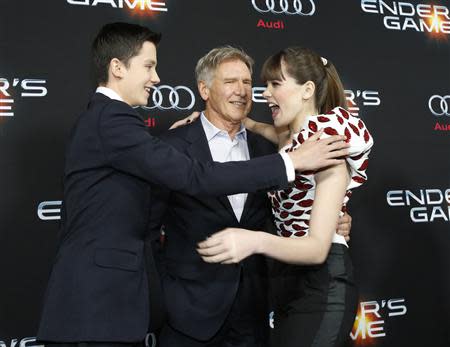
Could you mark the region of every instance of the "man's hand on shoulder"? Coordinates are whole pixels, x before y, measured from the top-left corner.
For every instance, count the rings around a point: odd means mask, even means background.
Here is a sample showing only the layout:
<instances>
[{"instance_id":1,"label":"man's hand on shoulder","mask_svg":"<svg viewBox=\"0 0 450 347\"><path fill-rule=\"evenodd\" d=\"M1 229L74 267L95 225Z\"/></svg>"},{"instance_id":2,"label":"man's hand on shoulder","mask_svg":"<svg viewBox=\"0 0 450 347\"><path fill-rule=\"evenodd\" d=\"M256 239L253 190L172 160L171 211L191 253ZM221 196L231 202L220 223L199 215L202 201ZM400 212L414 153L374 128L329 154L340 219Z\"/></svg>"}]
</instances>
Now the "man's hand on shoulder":
<instances>
[{"instance_id":1,"label":"man's hand on shoulder","mask_svg":"<svg viewBox=\"0 0 450 347\"><path fill-rule=\"evenodd\" d=\"M292 152L288 153L293 163L295 169L299 171L313 171L334 165L340 164L344 162L342 158L348 155L349 144L345 142L346 137L341 135L336 135L323 139L319 139L323 131L321 130L307 139L301 146Z\"/></svg>"}]
</instances>

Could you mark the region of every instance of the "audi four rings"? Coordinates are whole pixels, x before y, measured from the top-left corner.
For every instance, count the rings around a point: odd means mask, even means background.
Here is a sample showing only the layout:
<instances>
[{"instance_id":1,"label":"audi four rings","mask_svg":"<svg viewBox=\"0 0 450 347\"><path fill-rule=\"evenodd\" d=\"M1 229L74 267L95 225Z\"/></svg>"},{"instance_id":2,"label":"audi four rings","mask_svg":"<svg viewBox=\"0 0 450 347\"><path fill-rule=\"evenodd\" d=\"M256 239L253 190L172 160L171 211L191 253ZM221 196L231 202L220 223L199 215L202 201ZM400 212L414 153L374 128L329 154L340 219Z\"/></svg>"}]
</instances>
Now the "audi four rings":
<instances>
[{"instance_id":1,"label":"audi four rings","mask_svg":"<svg viewBox=\"0 0 450 347\"><path fill-rule=\"evenodd\" d=\"M450 107L449 105L450 95L443 96L437 95L433 95L429 100L428 105L431 112L437 117L445 115L446 116L450 116Z\"/></svg>"},{"instance_id":2,"label":"audi four rings","mask_svg":"<svg viewBox=\"0 0 450 347\"><path fill-rule=\"evenodd\" d=\"M152 99L153 105L142 106L142 108L147 109L152 109L157 108L163 110L168 110L172 109L179 110L188 110L192 109L195 104L196 99L194 94L188 87L184 86L180 86L172 87L168 85L162 85L157 87L153 86L150 88L153 89L152 95ZM188 98L186 104L181 105L181 90L183 94L183 99ZM163 93L164 90L168 93ZM164 98L163 94L166 96ZM168 100L166 99L168 96Z\"/></svg>"},{"instance_id":3,"label":"audi four rings","mask_svg":"<svg viewBox=\"0 0 450 347\"><path fill-rule=\"evenodd\" d=\"M285 14L290 15L299 15L310 16L314 14L316 9L315 2L312 0L252 0L253 7L259 12L262 13Z\"/></svg>"}]
</instances>

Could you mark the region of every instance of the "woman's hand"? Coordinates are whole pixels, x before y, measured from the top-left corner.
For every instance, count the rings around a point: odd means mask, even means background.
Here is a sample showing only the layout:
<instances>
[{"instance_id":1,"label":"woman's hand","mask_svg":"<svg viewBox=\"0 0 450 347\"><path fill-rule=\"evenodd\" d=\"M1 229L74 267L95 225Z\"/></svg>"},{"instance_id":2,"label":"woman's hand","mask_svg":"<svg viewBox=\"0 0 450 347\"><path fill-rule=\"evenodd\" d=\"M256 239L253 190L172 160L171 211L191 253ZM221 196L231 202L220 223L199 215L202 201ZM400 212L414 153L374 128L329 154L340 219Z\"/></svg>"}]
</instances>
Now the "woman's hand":
<instances>
[{"instance_id":1,"label":"woman's hand","mask_svg":"<svg viewBox=\"0 0 450 347\"><path fill-rule=\"evenodd\" d=\"M214 234L206 240L198 243L197 251L205 262L212 263L230 264L237 263L251 255L256 253L260 232L257 232L245 229L233 228L227 228Z\"/></svg>"},{"instance_id":2,"label":"woman's hand","mask_svg":"<svg viewBox=\"0 0 450 347\"><path fill-rule=\"evenodd\" d=\"M200 112L196 111L194 111L191 115L172 124L169 129L174 129L179 127L184 126L194 121L200 116Z\"/></svg>"}]
</instances>

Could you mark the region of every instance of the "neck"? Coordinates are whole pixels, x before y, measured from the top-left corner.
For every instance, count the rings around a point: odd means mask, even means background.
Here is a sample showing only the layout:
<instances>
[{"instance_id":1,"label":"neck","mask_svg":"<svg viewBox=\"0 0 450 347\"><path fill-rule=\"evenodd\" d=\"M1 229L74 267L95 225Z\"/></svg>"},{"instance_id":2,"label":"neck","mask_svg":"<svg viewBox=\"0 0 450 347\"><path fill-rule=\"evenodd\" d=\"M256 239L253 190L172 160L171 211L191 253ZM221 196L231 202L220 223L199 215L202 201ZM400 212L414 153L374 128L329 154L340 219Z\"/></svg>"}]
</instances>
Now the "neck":
<instances>
[{"instance_id":1,"label":"neck","mask_svg":"<svg viewBox=\"0 0 450 347\"><path fill-rule=\"evenodd\" d=\"M223 117L213 110L208 108L207 107L205 111L204 112L205 117L207 118L209 122L218 128L227 132L231 139L234 139L235 136L240 129L241 127L241 123L240 121L236 121L228 120Z\"/></svg>"},{"instance_id":2,"label":"neck","mask_svg":"<svg viewBox=\"0 0 450 347\"><path fill-rule=\"evenodd\" d=\"M306 120L308 116L313 115L315 115L319 113L318 109L313 105L308 104L300 110L294 119L289 125L290 134L292 135L299 132L303 127Z\"/></svg>"},{"instance_id":3,"label":"neck","mask_svg":"<svg viewBox=\"0 0 450 347\"><path fill-rule=\"evenodd\" d=\"M99 83L99 87L103 87L108 88L114 91L124 102L128 103L128 101L124 99L123 95L122 97L121 89L120 89L118 84L113 82L106 82L108 83L100 84Z\"/></svg>"}]
</instances>

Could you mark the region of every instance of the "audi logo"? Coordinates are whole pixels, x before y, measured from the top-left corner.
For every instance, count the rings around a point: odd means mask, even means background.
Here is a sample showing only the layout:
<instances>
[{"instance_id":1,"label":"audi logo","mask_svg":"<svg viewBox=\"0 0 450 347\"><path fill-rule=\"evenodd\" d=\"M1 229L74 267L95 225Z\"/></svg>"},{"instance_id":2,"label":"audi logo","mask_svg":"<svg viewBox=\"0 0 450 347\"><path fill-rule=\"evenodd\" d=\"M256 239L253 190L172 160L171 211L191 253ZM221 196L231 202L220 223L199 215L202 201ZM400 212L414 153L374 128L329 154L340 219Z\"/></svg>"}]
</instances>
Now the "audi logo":
<instances>
[{"instance_id":1,"label":"audi logo","mask_svg":"<svg viewBox=\"0 0 450 347\"><path fill-rule=\"evenodd\" d=\"M141 107L148 110L157 108L161 110L168 110L172 109L179 110L188 110L192 109L195 104L196 99L194 94L188 87L184 86L180 86L172 87L168 85L162 85L157 87L151 87L153 90L151 100L152 105L143 106Z\"/></svg>"},{"instance_id":2,"label":"audi logo","mask_svg":"<svg viewBox=\"0 0 450 347\"><path fill-rule=\"evenodd\" d=\"M450 98L450 95L442 96L438 95L434 95L430 97L428 104L430 110L435 116L439 117L444 115L446 116L450 116L450 106L449 102Z\"/></svg>"},{"instance_id":3,"label":"audi logo","mask_svg":"<svg viewBox=\"0 0 450 347\"><path fill-rule=\"evenodd\" d=\"M314 14L316 9L315 4L313 0L261 0L252 0L252 4L255 9L256 10L261 13L286 14L287 15L299 15L310 16Z\"/></svg>"}]
</instances>

